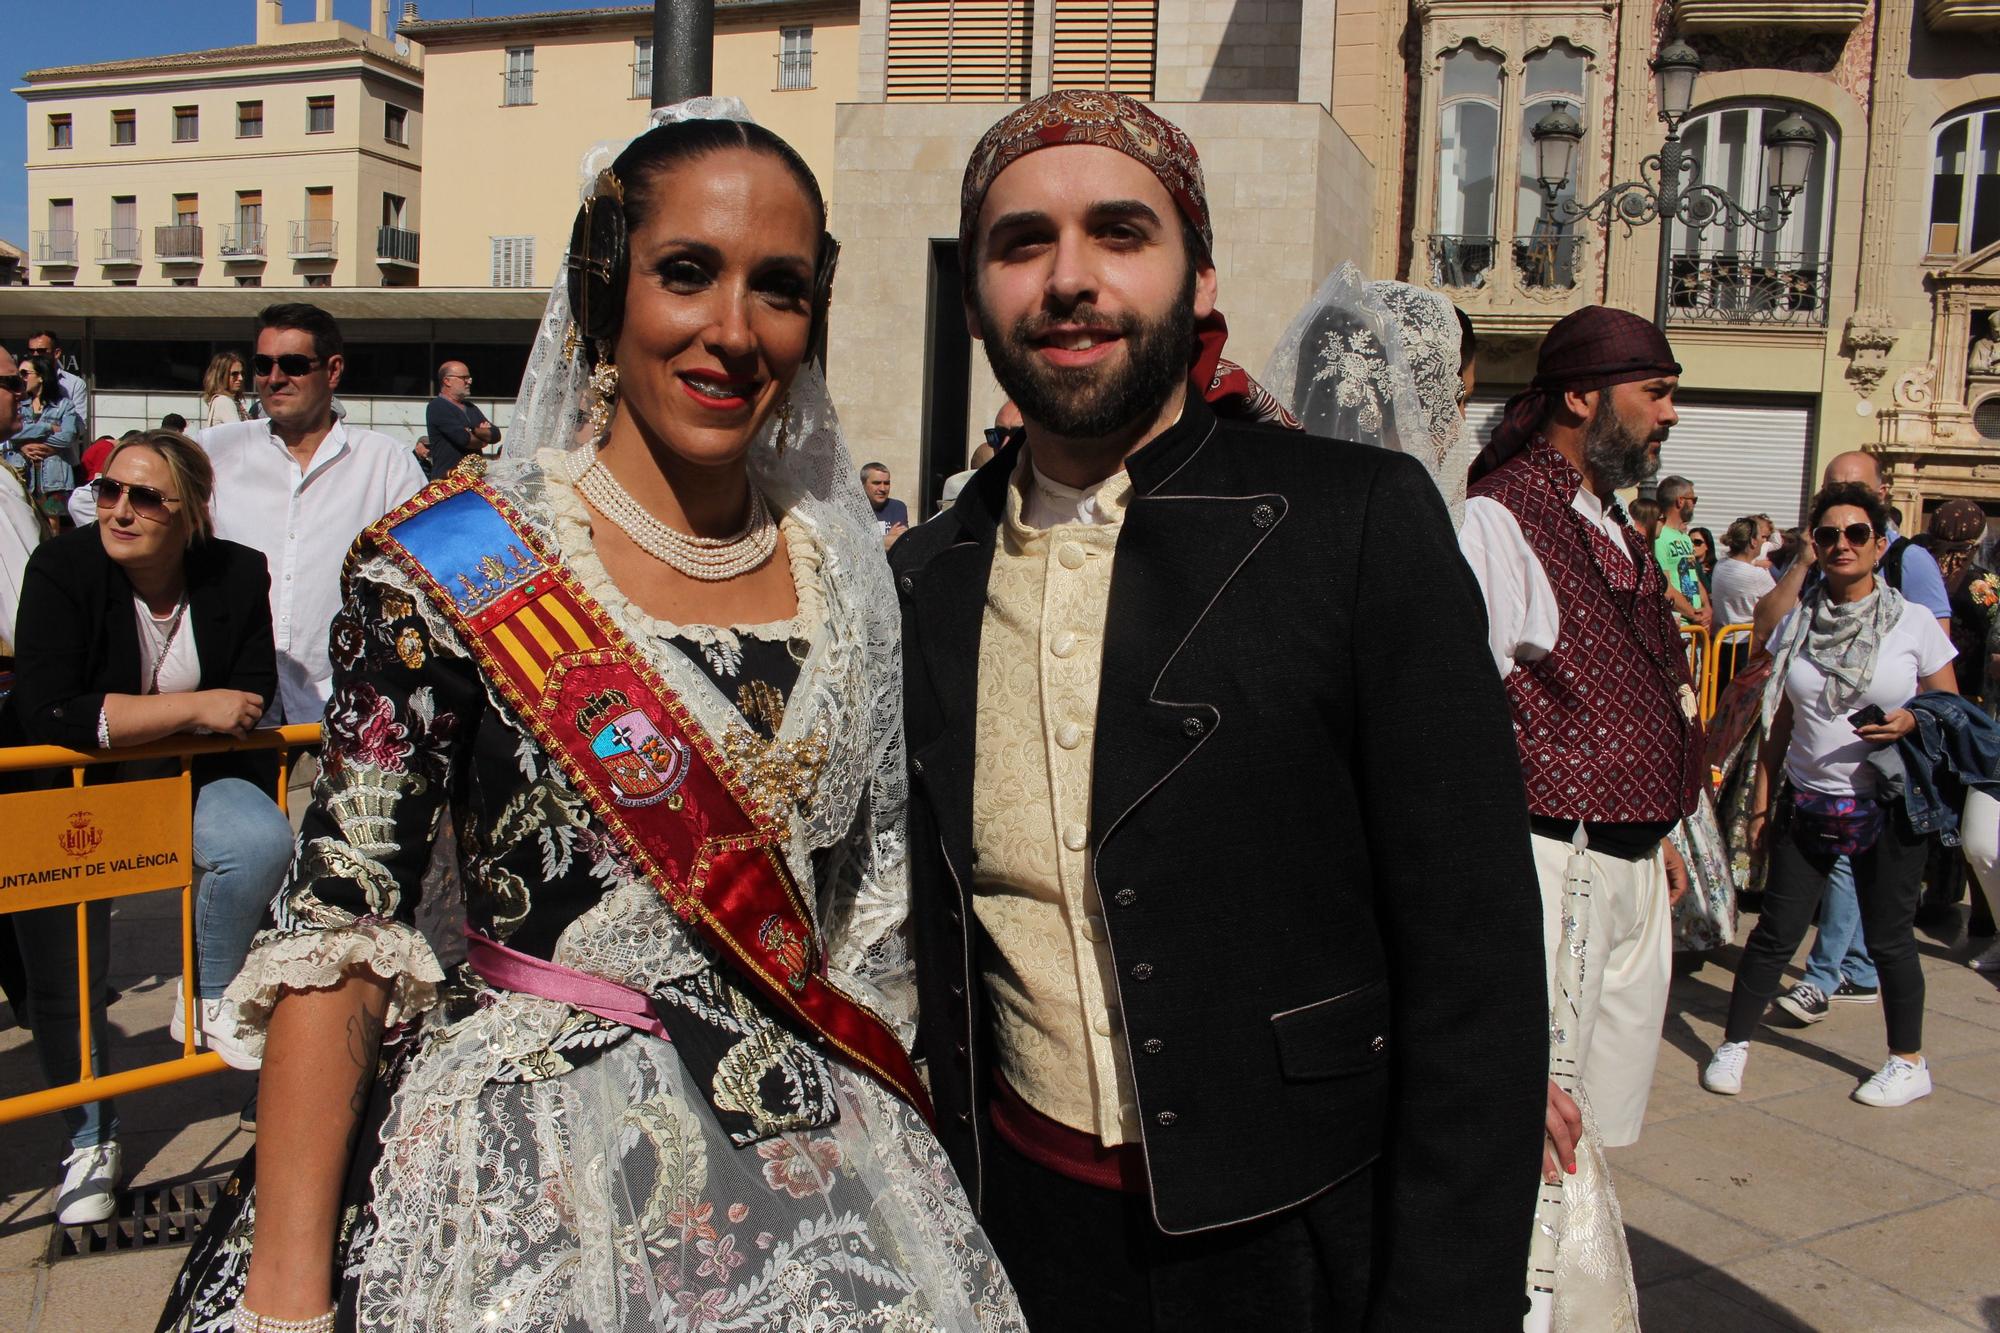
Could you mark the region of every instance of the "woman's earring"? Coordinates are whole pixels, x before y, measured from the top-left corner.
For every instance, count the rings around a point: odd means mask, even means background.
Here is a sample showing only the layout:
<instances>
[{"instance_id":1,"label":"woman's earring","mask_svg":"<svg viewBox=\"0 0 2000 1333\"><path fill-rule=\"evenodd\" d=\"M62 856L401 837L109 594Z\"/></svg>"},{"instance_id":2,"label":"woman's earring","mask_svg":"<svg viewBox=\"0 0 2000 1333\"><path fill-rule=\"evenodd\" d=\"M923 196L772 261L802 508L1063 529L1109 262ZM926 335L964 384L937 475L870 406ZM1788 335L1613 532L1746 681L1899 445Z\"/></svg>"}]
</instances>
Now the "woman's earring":
<instances>
[{"instance_id":1,"label":"woman's earring","mask_svg":"<svg viewBox=\"0 0 2000 1333\"><path fill-rule=\"evenodd\" d=\"M785 453L793 440L795 420L793 403L788 395L780 409L774 440L775 453L781 458Z\"/></svg>"},{"instance_id":2,"label":"woman's earring","mask_svg":"<svg viewBox=\"0 0 2000 1333\"><path fill-rule=\"evenodd\" d=\"M618 393L619 373L616 364L608 360L600 362L591 374L588 386L588 423L593 444L601 447L608 435Z\"/></svg>"}]
</instances>

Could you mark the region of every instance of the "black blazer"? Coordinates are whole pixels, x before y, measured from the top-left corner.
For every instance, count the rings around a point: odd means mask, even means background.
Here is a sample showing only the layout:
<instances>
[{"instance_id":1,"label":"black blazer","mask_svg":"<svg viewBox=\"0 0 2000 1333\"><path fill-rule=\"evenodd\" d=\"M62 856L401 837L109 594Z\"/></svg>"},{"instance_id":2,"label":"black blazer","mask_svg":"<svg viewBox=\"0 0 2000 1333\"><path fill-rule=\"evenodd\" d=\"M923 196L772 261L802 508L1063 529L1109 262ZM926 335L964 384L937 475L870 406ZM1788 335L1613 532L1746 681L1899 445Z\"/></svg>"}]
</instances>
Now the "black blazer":
<instances>
[{"instance_id":1,"label":"black blazer","mask_svg":"<svg viewBox=\"0 0 2000 1333\"><path fill-rule=\"evenodd\" d=\"M1133 486L1112 573L1099 693L1089 834L1141 1119L1154 1219L1171 1234L1222 1227L1302 1204L1379 1158L1377 1202L1349 1190L1375 1259L1371 1321L1396 1328L1518 1330L1540 1161L1549 1029L1539 893L1509 711L1486 644L1483 604L1432 482L1409 457L1217 418L1191 401L1180 423L1127 460ZM920 1029L943 1141L978 1207L983 1205L992 1047L980 973L971 822L979 641L992 551L1018 443L980 470L950 510L903 536L891 553L904 615L914 938L921 1006Z\"/></svg>"},{"instance_id":2,"label":"black blazer","mask_svg":"<svg viewBox=\"0 0 2000 1333\"><path fill-rule=\"evenodd\" d=\"M105 694L139 694L144 682L131 584L106 551L94 523L45 542L29 557L17 619L15 682L0 730L9 743L47 744L87 750L97 748L97 722ZM199 689L230 688L257 694L269 704L278 687L266 558L260 551L230 541L213 539L187 550L185 566L189 604L184 632L192 630L200 667ZM277 773L272 755L204 755L193 767L197 785L226 775L271 785ZM100 768L92 776L107 779L113 775Z\"/></svg>"}]
</instances>

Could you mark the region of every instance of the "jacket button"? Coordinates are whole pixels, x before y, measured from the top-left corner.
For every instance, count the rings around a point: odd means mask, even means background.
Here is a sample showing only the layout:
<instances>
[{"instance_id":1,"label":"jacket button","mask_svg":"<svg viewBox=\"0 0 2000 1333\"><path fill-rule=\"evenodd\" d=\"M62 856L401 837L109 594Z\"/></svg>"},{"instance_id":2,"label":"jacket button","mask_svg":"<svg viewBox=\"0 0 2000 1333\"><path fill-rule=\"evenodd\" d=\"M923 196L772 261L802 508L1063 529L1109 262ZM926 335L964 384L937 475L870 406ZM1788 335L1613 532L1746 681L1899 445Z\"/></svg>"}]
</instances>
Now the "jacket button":
<instances>
[{"instance_id":1,"label":"jacket button","mask_svg":"<svg viewBox=\"0 0 2000 1333\"><path fill-rule=\"evenodd\" d=\"M924 773L924 766L921 760L912 760L911 764L912 772L920 776Z\"/></svg>"},{"instance_id":2,"label":"jacket button","mask_svg":"<svg viewBox=\"0 0 2000 1333\"><path fill-rule=\"evenodd\" d=\"M1185 735L1191 738L1200 737L1205 731L1205 724L1201 718L1192 716L1183 719L1182 728Z\"/></svg>"},{"instance_id":3,"label":"jacket button","mask_svg":"<svg viewBox=\"0 0 2000 1333\"><path fill-rule=\"evenodd\" d=\"M1261 529L1269 529L1275 522L1277 517L1275 508L1271 505L1266 503L1257 505L1252 512L1251 518L1254 525Z\"/></svg>"},{"instance_id":4,"label":"jacket button","mask_svg":"<svg viewBox=\"0 0 2000 1333\"><path fill-rule=\"evenodd\" d=\"M902 575L898 581L898 585L902 592L908 594L913 592L913 578L908 575Z\"/></svg>"},{"instance_id":5,"label":"jacket button","mask_svg":"<svg viewBox=\"0 0 2000 1333\"><path fill-rule=\"evenodd\" d=\"M969 1063L969 1053L967 1045L961 1042L956 1045L955 1050L955 1056L958 1062L962 1065Z\"/></svg>"},{"instance_id":6,"label":"jacket button","mask_svg":"<svg viewBox=\"0 0 2000 1333\"><path fill-rule=\"evenodd\" d=\"M1382 1052L1386 1049L1386 1037L1382 1035L1376 1035L1370 1042L1370 1052L1378 1054Z\"/></svg>"},{"instance_id":7,"label":"jacket button","mask_svg":"<svg viewBox=\"0 0 2000 1333\"><path fill-rule=\"evenodd\" d=\"M1134 980L1143 982L1149 979L1153 975L1154 969L1150 963L1141 962L1134 965L1130 970L1130 975Z\"/></svg>"},{"instance_id":8,"label":"jacket button","mask_svg":"<svg viewBox=\"0 0 2000 1333\"><path fill-rule=\"evenodd\" d=\"M972 1122L972 1117L969 1110L965 1110L957 1113L956 1119L960 1124L969 1126Z\"/></svg>"},{"instance_id":9,"label":"jacket button","mask_svg":"<svg viewBox=\"0 0 2000 1333\"><path fill-rule=\"evenodd\" d=\"M1142 1050L1149 1055L1159 1054L1163 1048L1163 1041L1157 1038L1145 1039L1142 1045Z\"/></svg>"},{"instance_id":10,"label":"jacket button","mask_svg":"<svg viewBox=\"0 0 2000 1333\"><path fill-rule=\"evenodd\" d=\"M948 990L951 996L955 999L963 999L965 994L964 986L954 982L949 985Z\"/></svg>"},{"instance_id":11,"label":"jacket button","mask_svg":"<svg viewBox=\"0 0 2000 1333\"><path fill-rule=\"evenodd\" d=\"M1128 887L1118 890L1113 896L1113 900L1118 906L1129 907L1135 903L1137 896L1136 891Z\"/></svg>"},{"instance_id":12,"label":"jacket button","mask_svg":"<svg viewBox=\"0 0 2000 1333\"><path fill-rule=\"evenodd\" d=\"M1163 1128L1172 1126L1176 1123L1178 1118L1177 1113L1170 1110L1164 1110L1157 1113L1155 1117L1156 1123Z\"/></svg>"}]
</instances>

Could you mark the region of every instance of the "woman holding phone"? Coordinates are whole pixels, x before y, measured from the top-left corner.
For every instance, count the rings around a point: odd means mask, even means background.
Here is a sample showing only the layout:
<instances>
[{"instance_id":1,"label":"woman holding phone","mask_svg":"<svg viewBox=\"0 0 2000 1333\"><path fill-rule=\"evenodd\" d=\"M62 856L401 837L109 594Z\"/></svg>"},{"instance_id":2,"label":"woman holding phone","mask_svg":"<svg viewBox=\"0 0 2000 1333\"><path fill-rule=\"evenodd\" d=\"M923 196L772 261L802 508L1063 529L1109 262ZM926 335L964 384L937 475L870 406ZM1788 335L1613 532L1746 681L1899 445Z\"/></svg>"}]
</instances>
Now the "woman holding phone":
<instances>
[{"instance_id":1,"label":"woman holding phone","mask_svg":"<svg viewBox=\"0 0 2000 1333\"><path fill-rule=\"evenodd\" d=\"M1856 483L1826 485L1813 499L1808 533L1823 577L1772 635L1776 689L1766 694L1767 730L1749 823L1751 835L1768 848L1769 870L1761 918L1745 946L1734 986L1724 1038L1700 1079L1707 1090L1729 1096L1741 1091L1751 1036L1780 987L1782 970L1804 936L1838 858L1849 859L1858 892L1866 944L1878 967L1889 1051L1885 1064L1851 1095L1876 1108L1901 1106L1931 1093L1931 1080L1921 1051L1924 985L1913 929L1929 839L1910 831L1900 799L1880 790L1870 754L1912 732L1916 720L1904 705L1922 690L1956 692L1952 644L1930 612L1875 577L1890 517L1877 492Z\"/></svg>"}]
</instances>

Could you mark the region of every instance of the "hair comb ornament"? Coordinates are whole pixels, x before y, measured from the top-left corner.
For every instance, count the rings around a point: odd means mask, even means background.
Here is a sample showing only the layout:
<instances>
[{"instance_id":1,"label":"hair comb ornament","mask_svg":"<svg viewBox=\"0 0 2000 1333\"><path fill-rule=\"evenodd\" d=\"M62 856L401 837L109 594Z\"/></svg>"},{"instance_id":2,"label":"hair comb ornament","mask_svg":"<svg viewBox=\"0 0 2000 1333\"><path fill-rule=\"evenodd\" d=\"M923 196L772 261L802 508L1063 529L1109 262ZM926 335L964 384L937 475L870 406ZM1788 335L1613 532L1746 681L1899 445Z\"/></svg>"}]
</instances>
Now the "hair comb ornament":
<instances>
[{"instance_id":1,"label":"hair comb ornament","mask_svg":"<svg viewBox=\"0 0 2000 1333\"><path fill-rule=\"evenodd\" d=\"M591 190L578 209L565 262L572 318L584 337L586 358L593 367L606 356L622 316L627 238L624 217L623 185L608 168L598 172Z\"/></svg>"}]
</instances>

